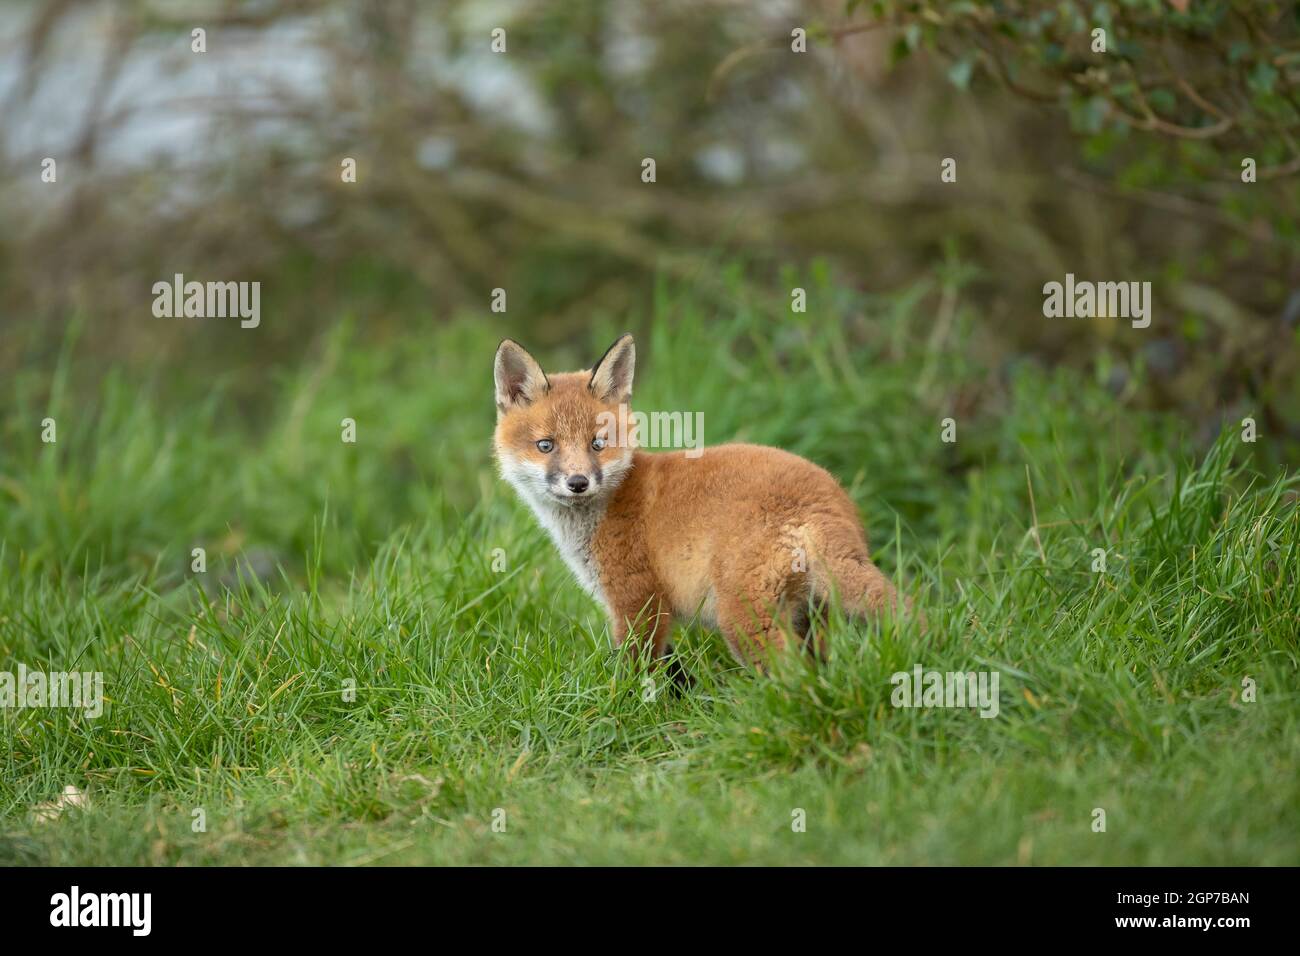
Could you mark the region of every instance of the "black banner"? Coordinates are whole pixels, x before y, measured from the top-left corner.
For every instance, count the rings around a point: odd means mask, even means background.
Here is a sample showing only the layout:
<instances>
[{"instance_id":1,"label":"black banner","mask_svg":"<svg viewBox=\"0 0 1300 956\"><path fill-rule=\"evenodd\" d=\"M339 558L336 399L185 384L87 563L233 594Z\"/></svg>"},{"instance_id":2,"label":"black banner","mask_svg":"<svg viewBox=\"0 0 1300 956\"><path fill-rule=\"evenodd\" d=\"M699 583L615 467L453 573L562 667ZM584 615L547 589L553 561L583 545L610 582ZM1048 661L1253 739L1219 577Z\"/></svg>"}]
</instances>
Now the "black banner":
<instances>
[{"instance_id":1,"label":"black banner","mask_svg":"<svg viewBox=\"0 0 1300 956\"><path fill-rule=\"evenodd\" d=\"M86 943L96 937L126 942L195 940L195 928L256 927L258 941L339 943L373 941L377 932L446 933L460 937L471 928L488 929L495 944L515 933L536 946L560 932L618 941L632 927L639 936L650 923L675 936L686 921L696 933L733 942L758 928L811 927L813 918L866 939L903 932L939 945L954 933L967 941L1004 939L1007 932L1033 931L1035 940L1112 938L1224 946L1281 932L1290 921L1281 912L1295 873L1271 869L680 869L676 870L398 869L35 869L3 870L0 903L7 942L38 936Z\"/></svg>"}]
</instances>

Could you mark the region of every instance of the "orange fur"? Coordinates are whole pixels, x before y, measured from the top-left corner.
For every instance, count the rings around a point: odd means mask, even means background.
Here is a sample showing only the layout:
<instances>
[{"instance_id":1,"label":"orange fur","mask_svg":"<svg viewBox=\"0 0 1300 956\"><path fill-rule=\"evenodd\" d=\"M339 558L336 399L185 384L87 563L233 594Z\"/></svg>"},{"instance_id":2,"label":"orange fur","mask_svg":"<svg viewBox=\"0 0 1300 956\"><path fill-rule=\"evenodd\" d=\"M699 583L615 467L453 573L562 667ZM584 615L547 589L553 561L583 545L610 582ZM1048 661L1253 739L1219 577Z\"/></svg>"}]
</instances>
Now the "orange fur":
<instances>
[{"instance_id":1,"label":"orange fur","mask_svg":"<svg viewBox=\"0 0 1300 956\"><path fill-rule=\"evenodd\" d=\"M592 447L604 412L613 415L630 399L635 354L631 336L623 336L593 370L547 377L524 349L507 339L498 349L496 368L498 418L494 444L501 469L548 531L577 577L607 609L614 643L621 646L631 632L644 635L637 651L648 650L656 660L664 654L673 620L697 615L720 629L737 659L762 668L770 657L812 637L819 652L827 650L814 632L817 610L835 593L850 614L875 615L896 606L896 589L869 559L866 536L853 503L829 472L800 457L778 449L746 444L721 445L689 458L680 451L649 453L612 439L604 448ZM572 491L586 477L589 485L579 494ZM551 441L549 450L538 449L537 442Z\"/></svg>"}]
</instances>

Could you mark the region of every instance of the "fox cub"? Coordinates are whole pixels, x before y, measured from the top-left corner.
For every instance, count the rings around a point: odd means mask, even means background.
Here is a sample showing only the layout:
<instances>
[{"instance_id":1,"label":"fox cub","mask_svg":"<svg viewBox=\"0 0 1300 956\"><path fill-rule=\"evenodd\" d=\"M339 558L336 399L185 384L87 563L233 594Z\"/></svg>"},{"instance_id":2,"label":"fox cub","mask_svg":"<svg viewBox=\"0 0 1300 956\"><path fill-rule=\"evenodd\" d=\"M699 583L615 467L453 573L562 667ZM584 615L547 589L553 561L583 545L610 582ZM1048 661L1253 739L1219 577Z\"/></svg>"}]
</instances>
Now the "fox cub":
<instances>
[{"instance_id":1,"label":"fox cub","mask_svg":"<svg viewBox=\"0 0 1300 956\"><path fill-rule=\"evenodd\" d=\"M865 535L853 502L828 472L798 456L773 448L737 443L708 448L694 459L679 452L648 453L635 448L635 435L614 434L608 423L628 420L635 359L634 339L624 334L591 369L547 376L534 358L512 339L501 342L495 357L496 453L501 473L536 515L578 580L607 610L616 647L632 633L643 635L633 653L650 652L656 661L665 655L673 619L696 615L721 631L737 660L763 669L772 654L809 642L822 655L827 650L815 624L833 592L850 614L869 615L892 609L898 600L895 588L870 560Z\"/></svg>"}]
</instances>

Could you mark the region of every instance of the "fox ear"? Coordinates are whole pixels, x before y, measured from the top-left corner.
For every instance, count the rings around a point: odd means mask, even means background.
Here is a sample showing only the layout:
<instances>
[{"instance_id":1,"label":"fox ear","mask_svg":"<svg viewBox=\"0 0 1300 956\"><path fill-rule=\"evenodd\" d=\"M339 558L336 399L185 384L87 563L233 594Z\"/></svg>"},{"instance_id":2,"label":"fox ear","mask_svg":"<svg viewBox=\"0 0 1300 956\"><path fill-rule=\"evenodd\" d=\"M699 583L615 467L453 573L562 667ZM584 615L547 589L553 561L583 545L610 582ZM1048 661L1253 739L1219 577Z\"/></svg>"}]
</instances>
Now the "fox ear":
<instances>
[{"instance_id":1,"label":"fox ear","mask_svg":"<svg viewBox=\"0 0 1300 956\"><path fill-rule=\"evenodd\" d=\"M623 403L630 399L633 381L635 360L635 350L633 338L630 333L625 333L610 347L594 368L588 387L592 394L601 401Z\"/></svg>"},{"instance_id":2,"label":"fox ear","mask_svg":"<svg viewBox=\"0 0 1300 956\"><path fill-rule=\"evenodd\" d=\"M505 339L499 345L495 356L494 371L496 405L499 413L530 404L545 394L549 387L549 382L539 364L522 346L510 339Z\"/></svg>"}]
</instances>

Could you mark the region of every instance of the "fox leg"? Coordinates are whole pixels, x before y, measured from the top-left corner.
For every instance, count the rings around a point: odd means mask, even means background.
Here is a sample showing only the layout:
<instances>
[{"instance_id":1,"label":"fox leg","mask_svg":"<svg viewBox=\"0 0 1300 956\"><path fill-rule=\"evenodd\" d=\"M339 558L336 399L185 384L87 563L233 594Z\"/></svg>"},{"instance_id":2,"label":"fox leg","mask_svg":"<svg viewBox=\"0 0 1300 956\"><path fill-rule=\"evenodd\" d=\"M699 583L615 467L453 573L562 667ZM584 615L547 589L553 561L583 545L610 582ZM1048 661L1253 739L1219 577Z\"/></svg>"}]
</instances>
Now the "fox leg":
<instances>
[{"instance_id":1,"label":"fox leg","mask_svg":"<svg viewBox=\"0 0 1300 956\"><path fill-rule=\"evenodd\" d=\"M611 602L610 612L611 622L611 635L615 648L621 648L631 635L635 635L633 644L629 649L631 656L636 659L649 650L651 663L656 664L665 654L672 628L673 616L666 603L651 591L643 594L637 592L621 595L619 600Z\"/></svg>"},{"instance_id":2,"label":"fox leg","mask_svg":"<svg viewBox=\"0 0 1300 956\"><path fill-rule=\"evenodd\" d=\"M770 528L756 528L734 541L731 547L719 552L711 569L712 588L716 601L716 623L735 658L741 663L765 671L771 660L793 649L801 649L808 629L809 617L807 609L811 580L805 566L799 562L787 536L778 536L775 545Z\"/></svg>"},{"instance_id":3,"label":"fox leg","mask_svg":"<svg viewBox=\"0 0 1300 956\"><path fill-rule=\"evenodd\" d=\"M802 638L796 616L778 604L763 600L761 595L726 597L719 595L717 610L717 623L734 656L740 663L753 666L762 671L766 670L772 659L802 645Z\"/></svg>"},{"instance_id":4,"label":"fox leg","mask_svg":"<svg viewBox=\"0 0 1300 956\"><path fill-rule=\"evenodd\" d=\"M714 582L717 624L737 660L764 670L772 657L801 647L808 628L807 604L810 582L807 573L793 569L787 551L779 549L764 559L749 558L738 564L716 568ZM740 553L750 555L756 553L742 549Z\"/></svg>"}]
</instances>

